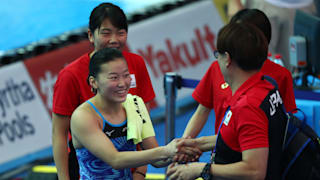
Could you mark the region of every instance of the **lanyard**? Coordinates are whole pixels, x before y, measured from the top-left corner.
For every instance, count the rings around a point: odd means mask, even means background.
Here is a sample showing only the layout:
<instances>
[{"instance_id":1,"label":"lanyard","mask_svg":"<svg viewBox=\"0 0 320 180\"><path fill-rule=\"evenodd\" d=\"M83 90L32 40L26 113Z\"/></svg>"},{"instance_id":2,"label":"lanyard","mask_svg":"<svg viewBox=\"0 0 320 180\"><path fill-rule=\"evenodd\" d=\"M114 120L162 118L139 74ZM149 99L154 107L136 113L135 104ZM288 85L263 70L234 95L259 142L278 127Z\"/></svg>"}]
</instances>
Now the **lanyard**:
<instances>
[{"instance_id":1,"label":"lanyard","mask_svg":"<svg viewBox=\"0 0 320 180\"><path fill-rule=\"evenodd\" d=\"M216 148L218 143L217 142L218 142L218 138L220 133L220 130L224 121L225 121L227 115L230 109L230 107L229 105L225 113L224 117L219 126L217 135L216 143L213 150L212 149L211 156L211 163L215 162L214 161L215 156L216 152Z\"/></svg>"}]
</instances>

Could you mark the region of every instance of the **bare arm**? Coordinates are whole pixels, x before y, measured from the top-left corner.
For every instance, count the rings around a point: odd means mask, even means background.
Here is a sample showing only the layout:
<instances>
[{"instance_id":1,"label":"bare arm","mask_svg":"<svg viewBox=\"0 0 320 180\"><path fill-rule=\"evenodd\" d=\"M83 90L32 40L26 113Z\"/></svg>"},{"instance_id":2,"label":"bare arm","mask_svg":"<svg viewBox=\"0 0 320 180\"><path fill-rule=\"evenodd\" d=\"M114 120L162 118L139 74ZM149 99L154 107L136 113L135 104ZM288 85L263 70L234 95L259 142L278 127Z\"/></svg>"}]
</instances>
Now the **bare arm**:
<instances>
[{"instance_id":1,"label":"bare arm","mask_svg":"<svg viewBox=\"0 0 320 180\"><path fill-rule=\"evenodd\" d=\"M211 109L208 108L200 104L199 104L196 110L191 118L188 123L183 135L183 138L194 138L199 134L206 122L210 113ZM200 149L202 151L208 151L206 147L202 146L204 142L201 142L205 140L206 139L201 139L197 138L197 140L188 140L188 142L194 142L196 143L196 147ZM174 157L179 161L187 160L186 159L187 157L183 155L178 155ZM209 145L206 146L210 146L210 143ZM170 165L169 169L171 167Z\"/></svg>"},{"instance_id":2,"label":"bare arm","mask_svg":"<svg viewBox=\"0 0 320 180\"><path fill-rule=\"evenodd\" d=\"M265 178L266 174L268 158L268 154L269 150L268 148L258 148L254 149L248 150L242 152L242 154L243 160L240 162L232 164L226 165L214 165L211 167L211 171L214 175L215 176L219 177L224 177L230 179L237 179L262 180Z\"/></svg>"},{"instance_id":3,"label":"bare arm","mask_svg":"<svg viewBox=\"0 0 320 180\"><path fill-rule=\"evenodd\" d=\"M153 137L149 137L145 139L143 139L142 145L143 149L150 149L154 148L159 147L158 143L155 137L156 136L151 136ZM163 160L155 162L152 163L153 166L158 168L161 167L167 166L171 161L170 159L167 159Z\"/></svg>"},{"instance_id":4,"label":"bare arm","mask_svg":"<svg viewBox=\"0 0 320 180\"><path fill-rule=\"evenodd\" d=\"M199 134L206 122L210 113L211 109L208 108L200 104L199 104L195 112L189 121L183 135L183 137L189 137L193 138L197 136Z\"/></svg>"},{"instance_id":5,"label":"bare arm","mask_svg":"<svg viewBox=\"0 0 320 180\"><path fill-rule=\"evenodd\" d=\"M212 135L214 136L205 136L194 139L197 142L195 142L197 147L203 152L210 151L213 149L216 143L217 135Z\"/></svg>"},{"instance_id":6,"label":"bare arm","mask_svg":"<svg viewBox=\"0 0 320 180\"><path fill-rule=\"evenodd\" d=\"M212 164L210 171L214 179L224 179L233 180L237 179L250 180L263 180L266 175L269 148L255 148L257 149L252 149L244 151L242 153L243 160L239 162L235 163L222 165L220 164ZM193 163L188 165L175 166L171 167L167 174L172 179L177 179L177 177L181 176L185 179L194 179L199 177L206 163Z\"/></svg>"},{"instance_id":7,"label":"bare arm","mask_svg":"<svg viewBox=\"0 0 320 180\"><path fill-rule=\"evenodd\" d=\"M53 113L52 116L52 128L53 126L52 133L52 134L53 155L57 170L59 180L65 180L69 179L68 156L68 135L70 124L70 117L68 116L64 116Z\"/></svg>"},{"instance_id":8,"label":"bare arm","mask_svg":"<svg viewBox=\"0 0 320 180\"><path fill-rule=\"evenodd\" d=\"M97 157L116 169L130 168L148 164L161 160L165 160L174 156L177 150L177 144L175 140L168 144L167 146L159 147L142 151L130 151L118 152L109 138L102 132L100 127L94 117L88 113L81 113L77 112L73 114L71 120L71 127L73 135L80 143L84 147Z\"/></svg>"}]
</instances>

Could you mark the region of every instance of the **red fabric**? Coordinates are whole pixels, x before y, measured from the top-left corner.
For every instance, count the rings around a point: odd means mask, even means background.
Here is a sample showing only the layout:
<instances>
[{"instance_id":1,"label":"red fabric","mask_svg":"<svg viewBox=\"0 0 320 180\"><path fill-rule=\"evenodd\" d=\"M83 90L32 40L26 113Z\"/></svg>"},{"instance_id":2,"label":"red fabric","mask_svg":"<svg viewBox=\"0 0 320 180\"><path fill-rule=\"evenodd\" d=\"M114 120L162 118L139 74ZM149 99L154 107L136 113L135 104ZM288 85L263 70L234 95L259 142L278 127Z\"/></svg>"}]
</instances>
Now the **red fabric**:
<instances>
[{"instance_id":1,"label":"red fabric","mask_svg":"<svg viewBox=\"0 0 320 180\"><path fill-rule=\"evenodd\" d=\"M293 80L290 71L284 67L269 60L266 60L261 70L264 74L269 76L276 80L279 90L281 96L284 102L284 105L286 109L286 111L290 111L290 112L296 109L296 105L294 93L293 84Z\"/></svg>"},{"instance_id":2,"label":"red fabric","mask_svg":"<svg viewBox=\"0 0 320 180\"><path fill-rule=\"evenodd\" d=\"M215 132L217 133L220 123L224 116L225 112L227 108L223 106L223 102L231 98L232 93L230 87L222 88L222 86L225 82L217 61L214 61L211 65L202 79L194 91L192 95L195 100L199 103L207 107L207 108L214 109L215 113ZM269 60L266 60L261 70L262 73L271 77L277 81L279 87L279 91L284 102L285 107L287 111L295 110L296 106L293 88L293 82L291 74L287 69Z\"/></svg>"},{"instance_id":3,"label":"red fabric","mask_svg":"<svg viewBox=\"0 0 320 180\"><path fill-rule=\"evenodd\" d=\"M242 84L232 97L229 102L225 102L225 106L230 106L230 110L232 114L227 124L223 123L220 130L220 134L224 141L229 147L235 151L241 152L249 149L265 147L269 147L268 138L268 119L265 113L260 107L260 105L268 94L270 90L274 88L272 84L266 83L262 78L263 74L260 72L250 78L244 83Z\"/></svg>"},{"instance_id":4,"label":"red fabric","mask_svg":"<svg viewBox=\"0 0 320 180\"><path fill-rule=\"evenodd\" d=\"M52 111L57 114L71 116L72 112L82 103L95 95L91 91L91 89L87 82L88 71L90 58L88 52L74 61L59 72L58 78L54 87L53 104ZM124 52L122 53L127 61L130 74L134 74L136 81L136 88L130 88L129 93L140 96L145 102L151 101L155 96L149 76L149 75L142 57L132 53Z\"/></svg>"},{"instance_id":5,"label":"red fabric","mask_svg":"<svg viewBox=\"0 0 320 180\"><path fill-rule=\"evenodd\" d=\"M136 54L131 53L127 52L123 52L124 57L127 61L130 74L135 74L136 84L137 88L131 88L129 92L130 93L134 95L138 95L140 97L145 101L143 102L149 102L155 98L155 95L147 69L144 61L142 57Z\"/></svg>"},{"instance_id":6,"label":"red fabric","mask_svg":"<svg viewBox=\"0 0 320 180\"><path fill-rule=\"evenodd\" d=\"M227 100L231 97L232 93L230 88L229 86L226 88L222 88L223 84L225 84L225 82L218 63L219 62L215 61L211 65L204 76L200 81L200 82L194 91L192 95L195 100L199 103L207 107L207 108L214 109L216 118L215 127L215 132L217 133L220 123L224 116L227 107L223 107L223 102Z\"/></svg>"},{"instance_id":7,"label":"red fabric","mask_svg":"<svg viewBox=\"0 0 320 180\"><path fill-rule=\"evenodd\" d=\"M35 86L38 90L39 94L44 102L50 115L52 112L52 94L51 89L56 81L56 77L61 69L65 67L67 63L68 64L82 55L86 52L92 50L92 45L89 40L84 40L79 42L70 44L62 48L59 48L55 50L47 52L42 54L23 61L32 79Z\"/></svg>"}]
</instances>

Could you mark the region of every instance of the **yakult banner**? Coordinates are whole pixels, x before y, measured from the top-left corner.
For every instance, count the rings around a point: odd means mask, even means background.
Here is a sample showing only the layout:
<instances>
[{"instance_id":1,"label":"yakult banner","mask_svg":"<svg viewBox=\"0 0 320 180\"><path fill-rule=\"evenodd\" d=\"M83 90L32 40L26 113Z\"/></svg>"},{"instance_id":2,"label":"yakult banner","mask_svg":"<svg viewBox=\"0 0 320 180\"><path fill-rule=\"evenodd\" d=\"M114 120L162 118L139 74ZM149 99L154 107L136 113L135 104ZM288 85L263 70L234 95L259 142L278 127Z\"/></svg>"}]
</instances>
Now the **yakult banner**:
<instances>
[{"instance_id":1,"label":"yakult banner","mask_svg":"<svg viewBox=\"0 0 320 180\"><path fill-rule=\"evenodd\" d=\"M86 40L24 61L5 66L0 68L0 167L8 163L29 155L51 146L51 122L50 118L52 102L53 89L58 73L63 67L83 54L92 50L90 42ZM157 97L156 99L159 106L164 105L165 101L163 86L163 76L165 72L176 72L184 78L200 79L204 74L214 59L212 52L216 49L215 44L217 32L223 25L220 15L211 0L204 1L204 0L165 13L134 24L129 27L128 46L131 51L141 55L145 60ZM178 99L189 96L193 90L186 90L184 89L178 92Z\"/></svg>"},{"instance_id":2,"label":"yakult banner","mask_svg":"<svg viewBox=\"0 0 320 180\"><path fill-rule=\"evenodd\" d=\"M7 66L1 67L0 72L0 155L0 165L5 162L18 158L51 146L51 122L47 111L23 63L19 62Z\"/></svg>"},{"instance_id":3,"label":"yakult banner","mask_svg":"<svg viewBox=\"0 0 320 180\"><path fill-rule=\"evenodd\" d=\"M165 101L163 83L163 76L165 72L174 71L186 78L201 79L207 69L214 59L212 53L215 48L216 35L219 29L223 26L223 22L214 4L211 0L197 2L142 21L129 26L128 44L129 50L142 56L145 61L157 96L156 100L158 105L164 105ZM66 65L82 55L92 50L92 47L89 41L85 40L84 41L64 47L24 61L26 67L50 115L51 114L53 91L53 87L60 70ZM178 98L182 98L191 94L192 90L182 89L178 94Z\"/></svg>"},{"instance_id":4,"label":"yakult banner","mask_svg":"<svg viewBox=\"0 0 320 180\"><path fill-rule=\"evenodd\" d=\"M148 19L141 22L136 23L129 27L128 42L128 47L131 51L140 55L144 58L147 65L153 86L156 93L158 105L164 105L165 101L163 83L163 77L166 72L176 72L184 78L201 79L211 64L215 59L212 52L216 49L215 44L217 33L224 24L212 0L196 2L186 6ZM178 92L178 99L191 95L192 90L183 89Z\"/></svg>"}]
</instances>

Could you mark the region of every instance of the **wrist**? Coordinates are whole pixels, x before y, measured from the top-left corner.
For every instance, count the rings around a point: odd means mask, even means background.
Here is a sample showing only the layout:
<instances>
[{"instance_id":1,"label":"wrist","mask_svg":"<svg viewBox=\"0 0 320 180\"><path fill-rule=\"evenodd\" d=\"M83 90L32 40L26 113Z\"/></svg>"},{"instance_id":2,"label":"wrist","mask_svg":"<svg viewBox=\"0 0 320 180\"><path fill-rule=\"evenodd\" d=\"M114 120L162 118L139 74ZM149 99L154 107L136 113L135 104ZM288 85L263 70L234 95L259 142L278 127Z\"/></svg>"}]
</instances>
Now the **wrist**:
<instances>
[{"instance_id":1,"label":"wrist","mask_svg":"<svg viewBox=\"0 0 320 180\"><path fill-rule=\"evenodd\" d=\"M200 176L201 177L205 180L210 180L212 179L211 166L212 164L211 163L207 163L207 165L206 163L202 170Z\"/></svg>"},{"instance_id":2,"label":"wrist","mask_svg":"<svg viewBox=\"0 0 320 180\"><path fill-rule=\"evenodd\" d=\"M167 145L163 147L163 151L164 155L163 153L164 157L163 155L164 158L161 160L169 159L167 158L172 159L176 154L177 150L172 148L171 146L170 148L170 144Z\"/></svg>"},{"instance_id":3,"label":"wrist","mask_svg":"<svg viewBox=\"0 0 320 180\"><path fill-rule=\"evenodd\" d=\"M204 137L200 137L196 139L196 141L199 147L203 152L210 151L212 150L215 145L215 136L202 136Z\"/></svg>"}]
</instances>

